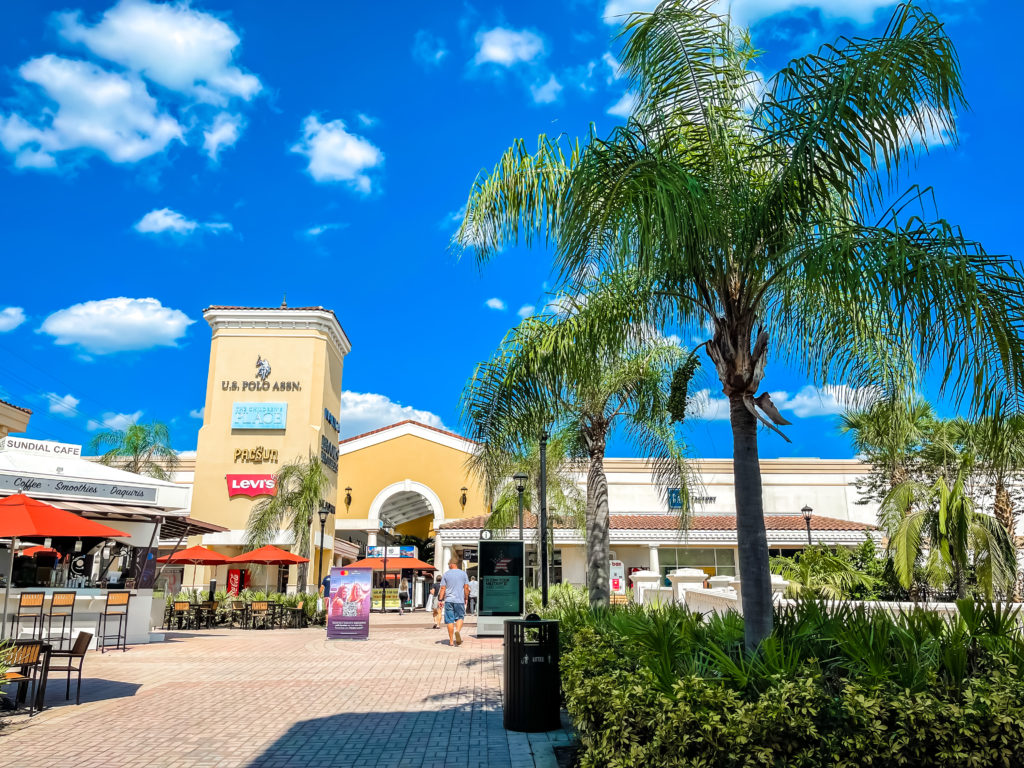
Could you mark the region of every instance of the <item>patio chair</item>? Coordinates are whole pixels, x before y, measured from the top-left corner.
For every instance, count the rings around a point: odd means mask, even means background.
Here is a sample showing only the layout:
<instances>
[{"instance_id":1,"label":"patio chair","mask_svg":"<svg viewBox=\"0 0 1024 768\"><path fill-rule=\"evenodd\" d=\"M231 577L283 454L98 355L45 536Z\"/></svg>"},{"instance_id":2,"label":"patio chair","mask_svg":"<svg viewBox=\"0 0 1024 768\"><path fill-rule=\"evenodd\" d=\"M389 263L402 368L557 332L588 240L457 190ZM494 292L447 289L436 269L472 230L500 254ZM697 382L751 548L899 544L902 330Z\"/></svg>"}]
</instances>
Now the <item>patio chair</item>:
<instances>
[{"instance_id":1,"label":"patio chair","mask_svg":"<svg viewBox=\"0 0 1024 768\"><path fill-rule=\"evenodd\" d=\"M262 601L253 601L250 606L250 620L249 625L251 629L255 629L258 623L264 628L270 628L272 619L270 612L268 600Z\"/></svg>"},{"instance_id":2,"label":"patio chair","mask_svg":"<svg viewBox=\"0 0 1024 768\"><path fill-rule=\"evenodd\" d=\"M296 606L292 607L281 606L286 611L289 618L289 624L293 627L305 627L307 617L304 608L304 601L299 601Z\"/></svg>"},{"instance_id":3,"label":"patio chair","mask_svg":"<svg viewBox=\"0 0 1024 768\"><path fill-rule=\"evenodd\" d=\"M187 601L174 601L172 606L171 615L171 620L177 619L177 628L181 631L183 622L186 630L192 627L192 604Z\"/></svg>"},{"instance_id":4,"label":"patio chair","mask_svg":"<svg viewBox=\"0 0 1024 768\"><path fill-rule=\"evenodd\" d=\"M207 629L213 628L216 623L216 616L219 604L219 601L204 601L200 606L197 617L197 629L200 624L205 624Z\"/></svg>"},{"instance_id":5,"label":"patio chair","mask_svg":"<svg viewBox=\"0 0 1024 768\"><path fill-rule=\"evenodd\" d=\"M247 620L247 610L245 600L232 600L229 604L229 611L228 616L229 622L229 626L234 626L237 620L239 627L245 627Z\"/></svg>"},{"instance_id":6,"label":"patio chair","mask_svg":"<svg viewBox=\"0 0 1024 768\"><path fill-rule=\"evenodd\" d=\"M38 688L38 675L43 642L34 640L32 641L17 641L12 645L0 652L4 664L8 669L1 680L2 684L18 684L19 692L14 698L16 702L22 698L22 693L26 690L30 683L32 688L31 695L26 697L28 701L30 717L34 714ZM19 672L13 669L19 667Z\"/></svg>"},{"instance_id":7,"label":"patio chair","mask_svg":"<svg viewBox=\"0 0 1024 768\"><path fill-rule=\"evenodd\" d=\"M10 637L17 639L21 628L22 620L32 620L32 628L30 637L34 639L41 639L42 635L44 598L46 593L39 591L21 592L17 612L10 616L11 627L10 632Z\"/></svg>"},{"instance_id":8,"label":"patio chair","mask_svg":"<svg viewBox=\"0 0 1024 768\"><path fill-rule=\"evenodd\" d=\"M131 595L129 591L109 591L107 595L105 609L99 614L97 632L97 638L101 653L105 653L107 642L112 636L115 640L114 649L120 648L122 652L126 651L126 645L128 609ZM107 631L108 623L115 619L117 620L117 629L115 635L110 635Z\"/></svg>"},{"instance_id":9,"label":"patio chair","mask_svg":"<svg viewBox=\"0 0 1024 768\"><path fill-rule=\"evenodd\" d=\"M51 652L48 672L67 672L66 700L70 700L71 673L77 671L76 705L80 704L80 696L82 669L86 653L93 636L90 632L79 632L74 644L69 651L55 651ZM66 664L54 666L54 660L66 660ZM77 666L73 663L77 660Z\"/></svg>"},{"instance_id":10,"label":"patio chair","mask_svg":"<svg viewBox=\"0 0 1024 768\"><path fill-rule=\"evenodd\" d=\"M70 648L73 630L73 621L76 595L76 591L62 591L53 593L49 612L44 615L46 622L46 641L53 641L53 625L55 620L60 619L60 628L58 636L57 650L62 650L66 633L69 648Z\"/></svg>"}]
</instances>

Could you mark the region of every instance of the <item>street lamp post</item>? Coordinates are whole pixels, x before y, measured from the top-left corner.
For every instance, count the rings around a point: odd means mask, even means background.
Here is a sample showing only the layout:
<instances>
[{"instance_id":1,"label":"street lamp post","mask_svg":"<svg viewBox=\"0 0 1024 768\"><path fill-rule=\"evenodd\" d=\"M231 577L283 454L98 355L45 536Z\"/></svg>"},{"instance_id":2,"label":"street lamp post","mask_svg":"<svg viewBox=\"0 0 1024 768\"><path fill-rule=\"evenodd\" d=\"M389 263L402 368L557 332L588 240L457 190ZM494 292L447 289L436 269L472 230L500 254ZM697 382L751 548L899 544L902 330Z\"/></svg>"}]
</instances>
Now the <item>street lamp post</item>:
<instances>
[{"instance_id":1,"label":"street lamp post","mask_svg":"<svg viewBox=\"0 0 1024 768\"><path fill-rule=\"evenodd\" d=\"M548 435L547 431L542 431L539 447L540 459L540 501L539 506L541 583L542 595L542 606L547 609L548 603L547 531L547 501L546 496L547 492L546 469L546 450Z\"/></svg>"},{"instance_id":2,"label":"street lamp post","mask_svg":"<svg viewBox=\"0 0 1024 768\"><path fill-rule=\"evenodd\" d=\"M512 477L516 484L516 488L518 495L518 511L519 533L519 540L523 542L524 536L523 530L524 508L524 498L525 484L528 479L528 475L519 471Z\"/></svg>"},{"instance_id":3,"label":"street lamp post","mask_svg":"<svg viewBox=\"0 0 1024 768\"><path fill-rule=\"evenodd\" d=\"M328 508L322 504L319 510L320 528L321 528L320 537L320 545L318 555L318 584L323 582L322 564L325 539L325 527L329 512Z\"/></svg>"},{"instance_id":4,"label":"street lamp post","mask_svg":"<svg viewBox=\"0 0 1024 768\"><path fill-rule=\"evenodd\" d=\"M811 519L813 510L809 505L805 505L801 510L803 514L805 522L807 535L808 546L812 546L811 527Z\"/></svg>"}]
</instances>

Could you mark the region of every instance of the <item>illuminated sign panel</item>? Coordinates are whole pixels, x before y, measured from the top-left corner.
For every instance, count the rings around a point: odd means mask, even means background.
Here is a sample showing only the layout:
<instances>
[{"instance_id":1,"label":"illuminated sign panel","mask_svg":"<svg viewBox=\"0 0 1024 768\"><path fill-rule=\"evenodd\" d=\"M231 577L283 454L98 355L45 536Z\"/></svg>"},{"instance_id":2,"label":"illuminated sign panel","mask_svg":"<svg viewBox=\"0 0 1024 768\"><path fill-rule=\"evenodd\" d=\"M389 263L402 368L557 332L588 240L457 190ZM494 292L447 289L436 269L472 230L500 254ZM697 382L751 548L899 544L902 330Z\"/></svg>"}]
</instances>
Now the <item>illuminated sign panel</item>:
<instances>
[{"instance_id":1,"label":"illuminated sign panel","mask_svg":"<svg viewBox=\"0 0 1024 768\"><path fill-rule=\"evenodd\" d=\"M240 495L251 497L268 495L274 497L277 493L275 476L270 474L227 474L226 478L229 498Z\"/></svg>"},{"instance_id":2,"label":"illuminated sign panel","mask_svg":"<svg viewBox=\"0 0 1024 768\"><path fill-rule=\"evenodd\" d=\"M233 402L231 429L254 430L282 430L286 429L287 413L287 403L277 402L254 403L250 402Z\"/></svg>"}]
</instances>

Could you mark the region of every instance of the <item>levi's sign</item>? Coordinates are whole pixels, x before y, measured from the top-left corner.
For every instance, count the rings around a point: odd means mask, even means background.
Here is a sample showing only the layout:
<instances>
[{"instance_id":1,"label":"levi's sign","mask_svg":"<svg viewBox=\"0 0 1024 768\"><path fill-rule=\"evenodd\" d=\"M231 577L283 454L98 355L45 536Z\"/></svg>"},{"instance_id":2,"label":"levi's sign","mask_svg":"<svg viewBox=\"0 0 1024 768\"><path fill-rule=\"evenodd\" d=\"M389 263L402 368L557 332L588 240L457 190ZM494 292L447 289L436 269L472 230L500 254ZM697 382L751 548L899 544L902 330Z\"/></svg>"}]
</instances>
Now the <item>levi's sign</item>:
<instances>
[{"instance_id":1,"label":"levi's sign","mask_svg":"<svg viewBox=\"0 0 1024 768\"><path fill-rule=\"evenodd\" d=\"M270 474L226 474L229 498L240 495L251 497L267 495L273 496L277 493L275 476Z\"/></svg>"},{"instance_id":2,"label":"levi's sign","mask_svg":"<svg viewBox=\"0 0 1024 768\"><path fill-rule=\"evenodd\" d=\"M287 411L287 403L281 402L268 402L264 403L248 402L233 402L231 429L259 430L282 430L286 429Z\"/></svg>"}]
</instances>

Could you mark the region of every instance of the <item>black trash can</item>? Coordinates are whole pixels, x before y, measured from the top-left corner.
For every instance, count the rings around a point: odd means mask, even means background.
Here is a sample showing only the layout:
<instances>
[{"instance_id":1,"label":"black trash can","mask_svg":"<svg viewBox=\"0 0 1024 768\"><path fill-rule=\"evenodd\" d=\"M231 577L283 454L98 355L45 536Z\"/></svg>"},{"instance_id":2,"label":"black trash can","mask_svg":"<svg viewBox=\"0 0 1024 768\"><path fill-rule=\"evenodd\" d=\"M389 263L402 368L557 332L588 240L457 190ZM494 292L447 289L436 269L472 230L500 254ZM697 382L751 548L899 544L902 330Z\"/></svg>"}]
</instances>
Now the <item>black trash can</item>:
<instances>
[{"instance_id":1,"label":"black trash can","mask_svg":"<svg viewBox=\"0 0 1024 768\"><path fill-rule=\"evenodd\" d=\"M543 732L560 729L559 629L557 620L524 619L505 621L504 638L504 701L503 724L505 729L520 732Z\"/></svg>"}]
</instances>

